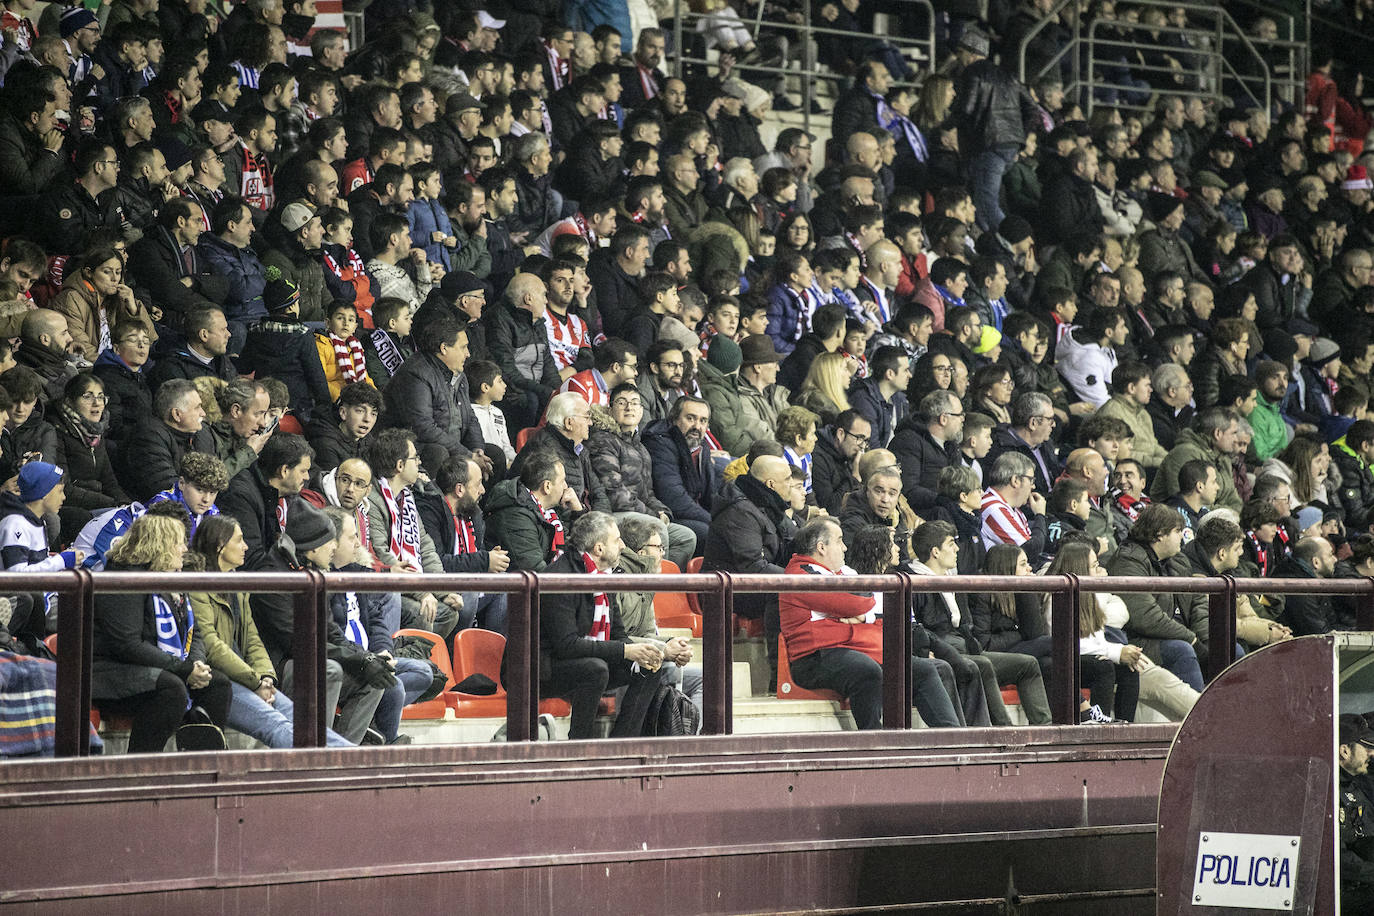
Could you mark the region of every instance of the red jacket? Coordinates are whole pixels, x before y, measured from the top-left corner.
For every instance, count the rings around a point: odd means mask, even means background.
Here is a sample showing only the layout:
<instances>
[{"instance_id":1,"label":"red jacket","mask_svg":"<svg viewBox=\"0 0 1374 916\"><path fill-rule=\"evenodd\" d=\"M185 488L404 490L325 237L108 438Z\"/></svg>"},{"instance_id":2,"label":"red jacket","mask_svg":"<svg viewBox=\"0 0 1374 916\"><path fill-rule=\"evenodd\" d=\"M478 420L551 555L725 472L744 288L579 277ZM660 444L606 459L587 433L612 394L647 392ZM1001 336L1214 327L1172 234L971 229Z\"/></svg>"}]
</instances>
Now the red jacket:
<instances>
[{"instance_id":1,"label":"red jacket","mask_svg":"<svg viewBox=\"0 0 1374 916\"><path fill-rule=\"evenodd\" d=\"M845 624L840 619L863 616L874 608L874 599L872 595L835 592L784 593L779 596L781 630L790 660L794 661L825 648L848 648L863 652L878 662L882 662L882 623ZM809 556L793 555L786 570L787 574L806 575L837 575L832 571Z\"/></svg>"}]
</instances>

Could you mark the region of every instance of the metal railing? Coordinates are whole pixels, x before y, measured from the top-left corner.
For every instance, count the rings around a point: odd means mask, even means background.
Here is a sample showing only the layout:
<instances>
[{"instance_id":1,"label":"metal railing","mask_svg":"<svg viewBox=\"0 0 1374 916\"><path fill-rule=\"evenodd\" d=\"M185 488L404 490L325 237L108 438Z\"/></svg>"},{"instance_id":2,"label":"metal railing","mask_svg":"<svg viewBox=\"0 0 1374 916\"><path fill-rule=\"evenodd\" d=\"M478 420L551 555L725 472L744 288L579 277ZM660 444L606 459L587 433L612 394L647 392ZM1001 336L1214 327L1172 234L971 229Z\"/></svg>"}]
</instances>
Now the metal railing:
<instances>
[{"instance_id":1,"label":"metal railing","mask_svg":"<svg viewBox=\"0 0 1374 916\"><path fill-rule=\"evenodd\" d=\"M800 42L800 68L789 68L787 59L777 66L735 61L734 70L744 74L757 74L767 77L799 77L802 98L801 111L804 128L810 129L816 81L847 84L851 77L820 67L815 59L814 36L830 36L858 40L880 38L891 43L900 52L905 48L916 48L924 54L928 66L933 69L936 64L935 12L930 0L895 0L886 11L889 16L896 15L895 9L910 7L919 11L926 24L926 34L922 37L872 33L816 26L813 22L813 0L803 0L802 16L804 20L801 24L762 19L763 2L759 2L759 14L749 23L756 42L762 29L786 34L793 44ZM673 30L674 38L673 75L682 78L684 65L708 65L715 62L705 57L693 57L685 53L684 36L695 33L694 23L712 17L690 11L683 0L675 0Z\"/></svg>"},{"instance_id":2,"label":"metal railing","mask_svg":"<svg viewBox=\"0 0 1374 916\"><path fill-rule=\"evenodd\" d=\"M703 735L732 734L733 607L735 593L873 592L883 594L883 708L885 729L911 728L909 610L913 594L943 592L1024 592L1050 595L1054 682L1048 696L1054 724L1077 724L1080 697L1079 608L1083 595L1101 592L1204 594L1209 600L1209 652L1206 670L1208 681L1234 661L1236 596L1242 594L1349 595L1356 599L1358 630L1374 630L1374 578L1317 580L1212 578L1081 578L1073 576L916 576L905 572L878 576L811 576L710 573L670 575L552 575L528 573L478 574L324 573L309 571L284 573L216 573L74 572L4 575L5 591L55 591L58 604L56 755L82 756L88 753L93 628L96 593L145 594L174 586L178 592L268 592L294 595L293 660L294 743L297 748L323 747L325 731L324 689L327 597L330 592L477 591L509 595L506 670L508 740L536 740L540 675L540 604L542 595L592 592L694 592L702 595L704 672Z\"/></svg>"}]
</instances>

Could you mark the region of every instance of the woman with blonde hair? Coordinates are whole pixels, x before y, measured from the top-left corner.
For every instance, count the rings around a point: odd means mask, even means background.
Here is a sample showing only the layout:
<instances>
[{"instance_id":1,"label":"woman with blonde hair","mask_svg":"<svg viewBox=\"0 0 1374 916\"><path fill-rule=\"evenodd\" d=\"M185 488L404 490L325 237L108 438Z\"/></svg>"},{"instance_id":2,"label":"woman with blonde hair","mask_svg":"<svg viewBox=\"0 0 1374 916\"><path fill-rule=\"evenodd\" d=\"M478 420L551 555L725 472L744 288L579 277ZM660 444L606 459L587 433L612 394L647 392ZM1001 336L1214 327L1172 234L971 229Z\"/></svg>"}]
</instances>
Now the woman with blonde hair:
<instances>
[{"instance_id":1,"label":"woman with blonde hair","mask_svg":"<svg viewBox=\"0 0 1374 916\"><path fill-rule=\"evenodd\" d=\"M186 594L164 591L147 594L96 594L91 699L104 716L123 715L133 719L128 752L160 752L175 732L180 750L224 749L222 732L212 741L203 740L217 731L202 727L210 722L220 730L226 725L232 692L229 680L207 664L202 630ZM135 520L125 535L114 543L107 555L107 571L181 572L186 549L186 526L173 518L146 515Z\"/></svg>"},{"instance_id":2,"label":"woman with blonde hair","mask_svg":"<svg viewBox=\"0 0 1374 916\"><path fill-rule=\"evenodd\" d=\"M831 424L838 415L851 407L847 393L856 364L851 358L841 352L821 353L812 363L802 383L793 399L793 403L818 415L823 426Z\"/></svg>"}]
</instances>

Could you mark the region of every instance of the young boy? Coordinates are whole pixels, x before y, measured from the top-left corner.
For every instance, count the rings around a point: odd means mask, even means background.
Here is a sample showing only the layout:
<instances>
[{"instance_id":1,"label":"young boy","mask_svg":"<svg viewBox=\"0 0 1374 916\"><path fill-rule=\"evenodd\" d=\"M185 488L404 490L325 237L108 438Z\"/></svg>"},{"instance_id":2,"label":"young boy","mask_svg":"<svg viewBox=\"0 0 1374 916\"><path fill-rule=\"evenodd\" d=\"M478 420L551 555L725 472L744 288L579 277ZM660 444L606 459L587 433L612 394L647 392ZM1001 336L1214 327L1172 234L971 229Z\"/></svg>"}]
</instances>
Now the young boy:
<instances>
[{"instance_id":1,"label":"young boy","mask_svg":"<svg viewBox=\"0 0 1374 916\"><path fill-rule=\"evenodd\" d=\"M489 444L500 448L505 455L508 464L515 459L515 451L510 442L504 413L495 405L506 396L507 385L496 364L485 360L472 360L465 366L465 373L468 383L473 410L477 417L485 441Z\"/></svg>"},{"instance_id":2,"label":"young boy","mask_svg":"<svg viewBox=\"0 0 1374 916\"><path fill-rule=\"evenodd\" d=\"M454 234L449 216L441 198L443 190L440 170L430 163L420 163L411 167L410 172L413 179L415 198L407 207L407 215L414 243L423 248L429 261L441 264L446 272L450 269L449 251L457 247L458 241Z\"/></svg>"},{"instance_id":3,"label":"young boy","mask_svg":"<svg viewBox=\"0 0 1374 916\"><path fill-rule=\"evenodd\" d=\"M855 361L856 367L854 378L860 379L869 377L869 371L866 354L868 342L874 333L872 325L855 318L846 318L846 328L841 350L844 354Z\"/></svg>"},{"instance_id":4,"label":"young boy","mask_svg":"<svg viewBox=\"0 0 1374 916\"><path fill-rule=\"evenodd\" d=\"M359 382L377 387L369 376L366 356L361 343L355 335L358 324L358 315L353 305L342 300L335 300L329 305L325 330L316 334L316 347L328 387L331 403L337 400L344 385Z\"/></svg>"},{"instance_id":5,"label":"young boy","mask_svg":"<svg viewBox=\"0 0 1374 916\"><path fill-rule=\"evenodd\" d=\"M974 412L965 417L960 448L960 459L963 465L972 469L982 481L985 476L982 461L986 458L992 446L992 432L996 424L992 418L985 414Z\"/></svg>"},{"instance_id":6,"label":"young boy","mask_svg":"<svg viewBox=\"0 0 1374 916\"><path fill-rule=\"evenodd\" d=\"M373 315L376 326L364 339L366 374L374 386L382 389L403 363L415 350L410 339L412 319L409 303L399 298L381 298L373 307Z\"/></svg>"},{"instance_id":7,"label":"young boy","mask_svg":"<svg viewBox=\"0 0 1374 916\"><path fill-rule=\"evenodd\" d=\"M1084 420L1080 428L1079 437L1081 445L1099 452L1111 469L1122 456L1121 447L1124 440L1133 436L1129 426L1123 421L1115 417L1094 415Z\"/></svg>"},{"instance_id":8,"label":"young boy","mask_svg":"<svg viewBox=\"0 0 1374 916\"><path fill-rule=\"evenodd\" d=\"M646 353L659 337L664 316L681 317L682 310L676 280L664 271L650 271L640 282L641 295L648 307L634 315L626 325L625 338L641 353Z\"/></svg>"},{"instance_id":9,"label":"young boy","mask_svg":"<svg viewBox=\"0 0 1374 916\"><path fill-rule=\"evenodd\" d=\"M942 468L937 480L937 497L931 519L945 521L955 526L959 548L958 570L962 574L975 574L980 573L986 550L982 537L981 501L983 490L980 476L972 467L954 465Z\"/></svg>"},{"instance_id":10,"label":"young boy","mask_svg":"<svg viewBox=\"0 0 1374 916\"><path fill-rule=\"evenodd\" d=\"M739 300L733 296L722 296L712 302L706 316L706 320L698 333L701 341L700 355L703 360L708 356L710 344L717 334L722 334L733 340L739 340L740 318L740 307Z\"/></svg>"},{"instance_id":11,"label":"young boy","mask_svg":"<svg viewBox=\"0 0 1374 916\"><path fill-rule=\"evenodd\" d=\"M866 316L854 290L858 284L861 273L857 253L848 248L833 248L818 252L815 256L816 267L815 272L816 280L813 286L813 292L821 304L835 303L843 307L850 317L863 320Z\"/></svg>"},{"instance_id":12,"label":"young boy","mask_svg":"<svg viewBox=\"0 0 1374 916\"><path fill-rule=\"evenodd\" d=\"M1065 478L1055 484L1047 504L1047 525L1044 555L1032 564L1038 566L1049 562L1055 556L1065 535L1074 532L1086 532L1086 526L1090 511L1090 503L1086 486L1081 480ZM1099 553L1105 548L1104 539L1099 538Z\"/></svg>"},{"instance_id":13,"label":"young boy","mask_svg":"<svg viewBox=\"0 0 1374 916\"><path fill-rule=\"evenodd\" d=\"M378 293L376 282L368 272L363 260L353 247L353 218L348 212L332 206L321 213L325 233L325 242L322 248L326 286L332 298L349 302L355 306L362 327L368 331L374 328L373 309Z\"/></svg>"},{"instance_id":14,"label":"young boy","mask_svg":"<svg viewBox=\"0 0 1374 916\"><path fill-rule=\"evenodd\" d=\"M1053 328L1046 358L1052 363L1055 361L1058 344L1074 326L1078 311L1077 296L1073 291L1065 288L1048 290L1044 303Z\"/></svg>"},{"instance_id":15,"label":"young boy","mask_svg":"<svg viewBox=\"0 0 1374 916\"><path fill-rule=\"evenodd\" d=\"M768 323L768 303L766 299L751 297L741 302L739 338L767 333Z\"/></svg>"},{"instance_id":16,"label":"young boy","mask_svg":"<svg viewBox=\"0 0 1374 916\"><path fill-rule=\"evenodd\" d=\"M85 558L84 552L71 550L50 555L48 533L43 517L49 514L56 515L65 501L65 487L62 470L54 465L40 460L33 460L24 465L17 475L17 492L0 492L0 564L5 570L20 572L46 572L77 568ZM45 593L44 598L49 626L55 625L56 593Z\"/></svg>"}]
</instances>

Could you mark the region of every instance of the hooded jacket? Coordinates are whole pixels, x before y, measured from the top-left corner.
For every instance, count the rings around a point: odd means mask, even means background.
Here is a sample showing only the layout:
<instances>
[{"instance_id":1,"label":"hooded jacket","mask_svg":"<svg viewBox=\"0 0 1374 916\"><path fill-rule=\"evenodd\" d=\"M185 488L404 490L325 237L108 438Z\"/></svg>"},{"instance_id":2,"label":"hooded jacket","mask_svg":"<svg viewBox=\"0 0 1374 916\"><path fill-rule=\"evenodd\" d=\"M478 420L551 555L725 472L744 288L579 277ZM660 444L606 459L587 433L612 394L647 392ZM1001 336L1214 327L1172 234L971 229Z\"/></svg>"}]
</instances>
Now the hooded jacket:
<instances>
[{"instance_id":1,"label":"hooded jacket","mask_svg":"<svg viewBox=\"0 0 1374 916\"><path fill-rule=\"evenodd\" d=\"M544 517L529 490L515 478L500 481L493 487L486 500L486 521L485 544L488 549L498 546L504 547L509 553L510 571L543 571L553 558L554 527Z\"/></svg>"},{"instance_id":2,"label":"hooded jacket","mask_svg":"<svg viewBox=\"0 0 1374 916\"><path fill-rule=\"evenodd\" d=\"M791 553L790 545L796 529L794 523L786 514L787 505L783 498L747 474L722 486L714 502L710 527L704 548L703 571L717 570L740 573L782 573ZM760 594L738 594L735 601L736 612L747 617L760 617L764 612L768 596Z\"/></svg>"}]
</instances>

